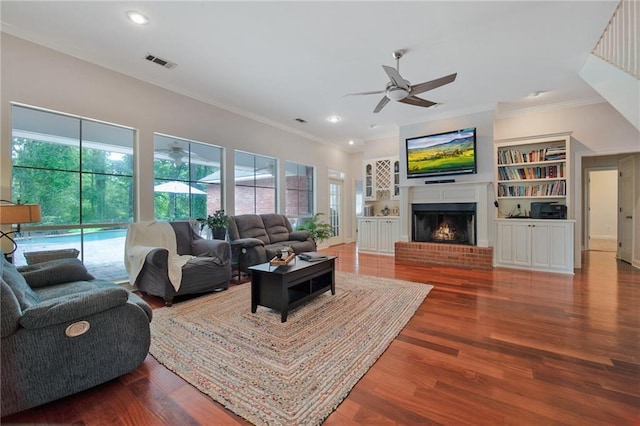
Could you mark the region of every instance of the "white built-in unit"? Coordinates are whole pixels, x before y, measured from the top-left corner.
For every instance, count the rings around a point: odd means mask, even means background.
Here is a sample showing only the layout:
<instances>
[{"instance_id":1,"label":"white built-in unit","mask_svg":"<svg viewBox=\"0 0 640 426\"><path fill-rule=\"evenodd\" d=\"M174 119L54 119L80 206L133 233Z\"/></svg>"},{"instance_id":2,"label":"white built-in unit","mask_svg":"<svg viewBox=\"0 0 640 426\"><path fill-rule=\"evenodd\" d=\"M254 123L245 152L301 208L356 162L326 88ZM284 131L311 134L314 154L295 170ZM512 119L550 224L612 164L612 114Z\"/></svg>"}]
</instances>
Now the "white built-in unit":
<instances>
[{"instance_id":1,"label":"white built-in unit","mask_svg":"<svg viewBox=\"0 0 640 426\"><path fill-rule=\"evenodd\" d=\"M574 223L571 206L571 133L565 133L495 141L494 147L495 195L498 205L496 221L496 246L494 252L494 265L573 274L574 254ZM531 218L532 202L548 202L567 205L567 219L543 219Z\"/></svg>"},{"instance_id":2,"label":"white built-in unit","mask_svg":"<svg viewBox=\"0 0 640 426\"><path fill-rule=\"evenodd\" d=\"M395 200L399 198L400 192L400 164L397 157L390 157L386 158L382 158L366 160L363 162L364 172L363 170L364 182L364 199L370 201L380 199L390 199Z\"/></svg>"},{"instance_id":3,"label":"white built-in unit","mask_svg":"<svg viewBox=\"0 0 640 426\"><path fill-rule=\"evenodd\" d=\"M388 217L382 216L380 217L359 217L357 220L358 237L357 242L359 252L369 252L381 254L387 254L392 255L395 251L395 242L399 240L400 234L400 226L398 217Z\"/></svg>"}]
</instances>

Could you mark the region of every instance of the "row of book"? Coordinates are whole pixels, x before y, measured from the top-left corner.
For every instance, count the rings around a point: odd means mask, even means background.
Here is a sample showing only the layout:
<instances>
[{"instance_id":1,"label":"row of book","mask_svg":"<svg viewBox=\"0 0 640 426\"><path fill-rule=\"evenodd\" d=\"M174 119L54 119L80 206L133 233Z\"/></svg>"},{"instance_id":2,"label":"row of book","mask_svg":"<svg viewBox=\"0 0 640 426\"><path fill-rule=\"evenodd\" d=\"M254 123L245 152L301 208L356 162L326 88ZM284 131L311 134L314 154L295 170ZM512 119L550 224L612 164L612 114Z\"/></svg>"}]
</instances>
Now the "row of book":
<instances>
[{"instance_id":1,"label":"row of book","mask_svg":"<svg viewBox=\"0 0 640 426\"><path fill-rule=\"evenodd\" d=\"M502 184L498 185L498 197L524 197L547 196L562 196L566 195L566 186L565 181L555 181L555 182L536 185L506 185Z\"/></svg>"},{"instance_id":2,"label":"row of book","mask_svg":"<svg viewBox=\"0 0 640 426\"><path fill-rule=\"evenodd\" d=\"M518 149L498 150L498 164L513 164L528 163L546 161L557 161L566 159L566 149L563 147L551 147L549 148L545 148L538 150L533 150L528 153L519 151Z\"/></svg>"},{"instance_id":3,"label":"row of book","mask_svg":"<svg viewBox=\"0 0 640 426\"><path fill-rule=\"evenodd\" d=\"M516 180L539 179L549 179L562 178L566 175L564 171L565 167L564 163L557 164L548 166L509 168L504 167L498 168L499 180Z\"/></svg>"}]
</instances>

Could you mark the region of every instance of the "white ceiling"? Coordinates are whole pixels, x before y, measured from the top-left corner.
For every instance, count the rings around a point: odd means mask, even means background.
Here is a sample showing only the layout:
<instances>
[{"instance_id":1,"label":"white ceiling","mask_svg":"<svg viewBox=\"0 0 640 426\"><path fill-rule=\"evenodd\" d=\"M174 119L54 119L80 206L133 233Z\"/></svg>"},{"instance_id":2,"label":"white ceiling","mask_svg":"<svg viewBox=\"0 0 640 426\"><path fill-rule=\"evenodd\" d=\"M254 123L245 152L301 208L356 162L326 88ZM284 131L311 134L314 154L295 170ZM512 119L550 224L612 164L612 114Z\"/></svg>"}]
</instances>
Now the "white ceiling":
<instances>
[{"instance_id":1,"label":"white ceiling","mask_svg":"<svg viewBox=\"0 0 640 426\"><path fill-rule=\"evenodd\" d=\"M344 149L362 149L364 142L398 135L398 126L488 110L506 113L552 104L600 101L598 94L577 75L613 13L619 1L527 1L317 2L299 1L173 2L157 1L113 2L1 1L2 31L71 55L320 141L338 144ZM382 95L344 96L349 93L384 89L388 79L380 65L396 66L391 52L400 48L408 51L400 63L400 72L412 85L457 72L457 81L419 96L442 104L429 109L391 102L378 115L372 112ZM148 25L136 26L124 16L127 10L138 10L150 18ZM179 64L171 71L143 59L149 53ZM333 114L343 119L334 125L326 120ZM527 96L534 91L546 92L535 99ZM306 125L294 121L297 117L307 120ZM355 148L348 148L349 140L356 140Z\"/></svg>"}]
</instances>

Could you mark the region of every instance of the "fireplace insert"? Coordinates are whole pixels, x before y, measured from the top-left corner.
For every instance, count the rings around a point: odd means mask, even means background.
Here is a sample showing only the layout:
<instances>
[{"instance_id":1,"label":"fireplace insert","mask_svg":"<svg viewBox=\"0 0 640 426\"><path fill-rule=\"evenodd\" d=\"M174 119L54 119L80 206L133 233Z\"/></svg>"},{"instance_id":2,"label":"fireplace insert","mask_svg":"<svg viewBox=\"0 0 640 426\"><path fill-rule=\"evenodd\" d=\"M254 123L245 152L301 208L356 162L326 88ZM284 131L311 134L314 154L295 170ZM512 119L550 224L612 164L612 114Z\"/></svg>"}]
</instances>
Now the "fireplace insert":
<instances>
[{"instance_id":1,"label":"fireplace insert","mask_svg":"<svg viewBox=\"0 0 640 426\"><path fill-rule=\"evenodd\" d=\"M475 218L476 214L476 203L424 203L424 204L412 204L412 241L417 242L426 242L450 244L476 245L476 222Z\"/></svg>"}]
</instances>

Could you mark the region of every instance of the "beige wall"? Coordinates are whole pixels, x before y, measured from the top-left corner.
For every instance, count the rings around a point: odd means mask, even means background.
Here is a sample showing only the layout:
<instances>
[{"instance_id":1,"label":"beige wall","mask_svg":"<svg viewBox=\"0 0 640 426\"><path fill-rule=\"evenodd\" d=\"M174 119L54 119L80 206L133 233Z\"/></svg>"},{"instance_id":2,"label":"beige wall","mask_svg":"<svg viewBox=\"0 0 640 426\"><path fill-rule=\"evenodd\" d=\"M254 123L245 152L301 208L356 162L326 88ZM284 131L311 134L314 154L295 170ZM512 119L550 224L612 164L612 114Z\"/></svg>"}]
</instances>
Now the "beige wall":
<instances>
[{"instance_id":1,"label":"beige wall","mask_svg":"<svg viewBox=\"0 0 640 426\"><path fill-rule=\"evenodd\" d=\"M314 166L317 174L316 209L322 212L328 212L328 165L346 174L348 183L352 180L349 155L342 150L322 144L159 87L0 32L1 52L1 117L2 129L0 151L0 198L10 199L10 151L11 129L10 103L15 102L131 127L138 130L137 159L138 163L137 188L138 194L137 217L141 220L153 219L153 133L157 132L225 147L226 181L233 182L234 149L246 151L278 158L281 167L280 182L284 182L284 161L288 160ZM225 207L230 212L234 212L232 187L228 185L225 191ZM349 221L345 221L344 234L348 237L354 234ZM351 185L345 185L345 199L352 199ZM348 217L354 215L351 207L347 206L344 213ZM284 190L278 204L284 208Z\"/></svg>"}]
</instances>

